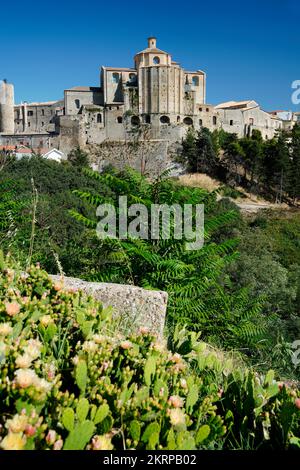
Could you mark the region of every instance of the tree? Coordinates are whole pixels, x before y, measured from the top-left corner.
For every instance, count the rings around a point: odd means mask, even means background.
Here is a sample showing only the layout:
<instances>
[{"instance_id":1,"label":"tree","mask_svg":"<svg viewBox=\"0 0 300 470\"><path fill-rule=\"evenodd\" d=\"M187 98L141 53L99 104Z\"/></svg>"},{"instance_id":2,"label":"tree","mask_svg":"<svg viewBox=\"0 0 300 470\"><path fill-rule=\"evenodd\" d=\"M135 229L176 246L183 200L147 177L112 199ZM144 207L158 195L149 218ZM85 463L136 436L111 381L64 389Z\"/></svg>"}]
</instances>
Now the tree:
<instances>
[{"instance_id":1,"label":"tree","mask_svg":"<svg viewBox=\"0 0 300 470\"><path fill-rule=\"evenodd\" d=\"M71 151L68 156L68 161L73 165L79 167L87 167L89 164L88 156L87 152L84 151L78 147L77 148Z\"/></svg>"},{"instance_id":2,"label":"tree","mask_svg":"<svg viewBox=\"0 0 300 470\"><path fill-rule=\"evenodd\" d=\"M294 127L291 134L290 151L290 161L289 172L288 191L290 196L295 200L300 198L300 127L297 123Z\"/></svg>"},{"instance_id":3,"label":"tree","mask_svg":"<svg viewBox=\"0 0 300 470\"><path fill-rule=\"evenodd\" d=\"M224 151L224 156L223 160L226 164L230 175L235 177L233 178L240 182L240 178L238 168L243 162L245 155L243 148L240 144L237 138L232 137L232 140L227 142ZM235 136L235 134L232 135Z\"/></svg>"},{"instance_id":4,"label":"tree","mask_svg":"<svg viewBox=\"0 0 300 470\"><path fill-rule=\"evenodd\" d=\"M196 141L197 153L196 161L195 166L197 172L206 172L210 174L214 172L217 162L217 156L215 152L213 140L211 132L206 128L202 128L198 133Z\"/></svg>"},{"instance_id":5,"label":"tree","mask_svg":"<svg viewBox=\"0 0 300 470\"><path fill-rule=\"evenodd\" d=\"M9 166L9 164L15 161L15 157L10 153L4 152L5 151L0 151L0 172L4 170L5 168Z\"/></svg>"},{"instance_id":6,"label":"tree","mask_svg":"<svg viewBox=\"0 0 300 470\"><path fill-rule=\"evenodd\" d=\"M196 171L197 152L196 139L196 135L194 130L191 126L187 132L185 138L182 143L182 149L181 154L178 160L182 163L186 165L188 171L192 172Z\"/></svg>"},{"instance_id":7,"label":"tree","mask_svg":"<svg viewBox=\"0 0 300 470\"><path fill-rule=\"evenodd\" d=\"M247 137L240 139L240 144L244 152L242 164L244 168L244 175L247 179L247 172L250 173L250 180L252 184L255 176L259 178L262 164L261 160L262 158L262 154L263 140L260 131L254 129L251 137Z\"/></svg>"},{"instance_id":8,"label":"tree","mask_svg":"<svg viewBox=\"0 0 300 470\"><path fill-rule=\"evenodd\" d=\"M289 188L289 184L290 155L288 141L289 137L287 133L282 131L273 139L265 142L263 148L263 166L264 180L269 191L275 193L276 202L281 202L284 192Z\"/></svg>"}]
</instances>

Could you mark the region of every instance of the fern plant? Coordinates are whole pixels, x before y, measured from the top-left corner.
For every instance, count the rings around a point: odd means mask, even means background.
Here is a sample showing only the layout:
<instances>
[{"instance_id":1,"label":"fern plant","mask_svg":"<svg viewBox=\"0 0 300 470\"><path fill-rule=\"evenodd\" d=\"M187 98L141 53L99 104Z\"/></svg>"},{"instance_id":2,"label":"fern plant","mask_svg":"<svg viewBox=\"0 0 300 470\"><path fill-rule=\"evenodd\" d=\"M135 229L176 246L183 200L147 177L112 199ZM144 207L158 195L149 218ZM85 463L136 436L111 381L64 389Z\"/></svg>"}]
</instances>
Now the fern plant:
<instances>
[{"instance_id":1,"label":"fern plant","mask_svg":"<svg viewBox=\"0 0 300 470\"><path fill-rule=\"evenodd\" d=\"M130 168L118 173L115 169L101 174L85 169L85 173L100 182L104 189L103 194L109 194L109 197L95 195L78 190L74 192L77 196L86 201L96 210L97 206L105 202L113 204L118 214L118 196L127 195L128 205L141 202L150 210L151 204L178 204L183 208L184 204L204 204L205 212L204 248L187 252L185 248L186 239L178 240L173 237L174 219L171 224L171 238L152 240L150 234L150 226L146 228L149 235L148 239L118 239L107 238L99 241L104 262L100 271L91 275L90 280L133 284L149 289L159 289L167 291L169 295L167 325L171 334L176 324L183 324L195 331L201 331L203 336L223 346L250 348L260 339L264 337L268 324L261 312L262 299L250 299L246 290L234 292L229 279L223 275L225 268L238 255L236 251L238 240L230 239L218 244L212 242L212 236L216 230L235 220L237 213L233 210L214 215L217 204L216 193L197 188L191 188L180 186L165 175L153 181L148 180ZM98 219L89 217L72 209L71 215L92 232L96 227Z\"/></svg>"}]
</instances>

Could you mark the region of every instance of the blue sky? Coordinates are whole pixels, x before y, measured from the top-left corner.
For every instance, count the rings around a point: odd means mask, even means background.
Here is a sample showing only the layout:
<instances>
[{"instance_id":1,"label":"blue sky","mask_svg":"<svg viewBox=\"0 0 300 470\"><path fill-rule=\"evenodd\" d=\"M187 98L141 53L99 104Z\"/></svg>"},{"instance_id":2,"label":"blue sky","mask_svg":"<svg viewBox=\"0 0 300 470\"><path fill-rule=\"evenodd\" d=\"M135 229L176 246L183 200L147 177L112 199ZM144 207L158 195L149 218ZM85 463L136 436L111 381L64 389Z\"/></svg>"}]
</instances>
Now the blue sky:
<instances>
[{"instance_id":1,"label":"blue sky","mask_svg":"<svg viewBox=\"0 0 300 470\"><path fill-rule=\"evenodd\" d=\"M255 0L247 1L191 0L187 1L151 0L110 1L82 0L20 1L0 2L0 79L5 78L14 83L16 101L37 101L57 99L63 97L63 89L79 85L97 86L99 82L99 69L100 65L123 66L132 66L133 55L146 46L146 39L150 34L158 37L158 47L171 53L174 60L178 61L186 70L201 69L207 72L207 102L214 104L229 100L256 99L265 110L280 109L292 109L300 111L299 107L291 104L291 82L300 78L300 0Z\"/></svg>"}]
</instances>

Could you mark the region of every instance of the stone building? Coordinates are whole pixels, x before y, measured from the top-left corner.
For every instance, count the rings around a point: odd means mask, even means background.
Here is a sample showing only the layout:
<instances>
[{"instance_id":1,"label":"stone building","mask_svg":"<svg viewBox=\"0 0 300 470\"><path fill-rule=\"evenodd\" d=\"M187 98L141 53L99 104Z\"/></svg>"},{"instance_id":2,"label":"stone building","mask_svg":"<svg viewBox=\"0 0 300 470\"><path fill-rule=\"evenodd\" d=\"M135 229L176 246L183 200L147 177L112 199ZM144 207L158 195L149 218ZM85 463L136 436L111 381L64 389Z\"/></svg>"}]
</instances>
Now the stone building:
<instances>
[{"instance_id":1,"label":"stone building","mask_svg":"<svg viewBox=\"0 0 300 470\"><path fill-rule=\"evenodd\" d=\"M147 142L149 146L148 166L166 163L170 154L182 140L190 126L198 130L203 126L212 130L222 128L229 132L237 133L240 137L250 135L253 129L260 129L264 138L273 138L277 129L284 128L283 121L280 116L262 111L256 102L251 100L239 102L231 101L214 106L206 103L206 74L202 70L186 71L177 62L173 61L171 55L157 47L156 38L150 37L146 48L135 55L133 68L102 67L100 73L100 87L78 86L65 90L63 99L51 102L14 104L13 85L2 82L0 98L0 144L10 146L26 145L36 148L56 148L66 153L78 146L89 149L93 155L101 155L101 149L112 149L112 163L118 163L118 156L126 151L130 142ZM138 167L142 158L139 152L128 163ZM107 153L104 159L108 160Z\"/></svg>"}]
</instances>

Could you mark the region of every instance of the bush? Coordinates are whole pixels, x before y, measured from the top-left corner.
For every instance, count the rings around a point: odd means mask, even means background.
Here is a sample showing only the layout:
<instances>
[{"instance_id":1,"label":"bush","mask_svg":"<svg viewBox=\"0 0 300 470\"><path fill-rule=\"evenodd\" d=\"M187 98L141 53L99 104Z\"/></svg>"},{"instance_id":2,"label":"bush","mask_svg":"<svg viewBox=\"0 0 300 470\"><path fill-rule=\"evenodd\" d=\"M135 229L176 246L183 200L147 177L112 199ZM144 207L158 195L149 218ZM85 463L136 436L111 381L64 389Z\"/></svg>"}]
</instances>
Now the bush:
<instances>
[{"instance_id":1,"label":"bush","mask_svg":"<svg viewBox=\"0 0 300 470\"><path fill-rule=\"evenodd\" d=\"M199 341L195 333L175 332L171 351L167 349L163 342L144 329L126 338L115 330L108 311L92 298L86 297L79 291L65 291L60 283L53 283L46 273L37 266L31 267L24 273L13 267L2 256L0 260L0 392L1 413L0 418L0 448L5 449L178 449L255 448L259 446L271 448L288 448L299 444L299 392L276 382L271 371L265 378L235 365L232 360L218 354Z\"/></svg>"}]
</instances>

